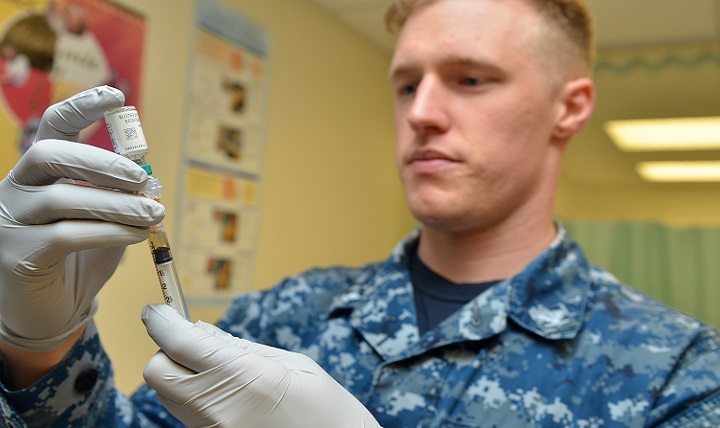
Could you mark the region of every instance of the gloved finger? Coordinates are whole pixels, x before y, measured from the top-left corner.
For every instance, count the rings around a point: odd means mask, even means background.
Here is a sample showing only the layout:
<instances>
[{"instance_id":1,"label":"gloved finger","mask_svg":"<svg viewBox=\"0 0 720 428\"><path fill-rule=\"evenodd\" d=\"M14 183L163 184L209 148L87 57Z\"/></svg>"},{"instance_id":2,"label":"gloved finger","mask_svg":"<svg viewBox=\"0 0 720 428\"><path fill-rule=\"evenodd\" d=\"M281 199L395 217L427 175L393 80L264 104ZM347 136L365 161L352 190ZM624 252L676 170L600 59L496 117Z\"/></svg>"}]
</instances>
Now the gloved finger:
<instances>
[{"instance_id":1,"label":"gloved finger","mask_svg":"<svg viewBox=\"0 0 720 428\"><path fill-rule=\"evenodd\" d=\"M114 108L120 107L124 104L125 98L124 94L117 89L109 86L99 86L82 92L73 96L66 100L57 103L47 108L41 119L35 141L47 139L57 139L77 141L81 130L87 127L102 117L105 111Z\"/></svg>"},{"instance_id":2,"label":"gloved finger","mask_svg":"<svg viewBox=\"0 0 720 428\"><path fill-rule=\"evenodd\" d=\"M157 394L166 396L175 403L181 403L186 400L184 396L174 393L178 388L192 382L192 378L196 373L181 365L172 360L164 351L160 350L152 356L146 365L143 372L143 376L148 386L159 393Z\"/></svg>"},{"instance_id":3,"label":"gloved finger","mask_svg":"<svg viewBox=\"0 0 720 428\"><path fill-rule=\"evenodd\" d=\"M261 357L265 360L274 362L281 365L289 370L312 371L315 373L325 373L313 359L306 355L301 353L293 352L278 348L261 344L246 340L239 339L235 344L236 347L246 350L247 352Z\"/></svg>"},{"instance_id":4,"label":"gloved finger","mask_svg":"<svg viewBox=\"0 0 720 428\"><path fill-rule=\"evenodd\" d=\"M83 144L59 140L42 140L30 147L10 173L10 177L16 184L35 186L52 184L61 178L66 178L86 181L99 186L131 191L138 191L147 180L147 173L131 160L107 150Z\"/></svg>"},{"instance_id":5,"label":"gloved finger","mask_svg":"<svg viewBox=\"0 0 720 428\"><path fill-rule=\"evenodd\" d=\"M150 336L161 349L175 362L197 373L205 371L224 364L233 359L247 355L251 358L258 358L252 354L230 345L224 340L206 332L195 324L188 321L170 306L163 304L145 305L142 312L142 320Z\"/></svg>"},{"instance_id":6,"label":"gloved finger","mask_svg":"<svg viewBox=\"0 0 720 428\"><path fill-rule=\"evenodd\" d=\"M55 185L37 187L16 185L3 193L7 198L0 201L0 215L20 224L25 225L47 224L62 220L75 219L100 220L134 226L146 227L159 223L164 218L164 206L154 200L127 193L73 184L53 184Z\"/></svg>"},{"instance_id":7,"label":"gloved finger","mask_svg":"<svg viewBox=\"0 0 720 428\"><path fill-rule=\"evenodd\" d=\"M246 340L238 338L212 324L206 323L200 320L194 323L197 327L210 335L214 336L222 340L228 344L235 346L240 344L243 342L252 343Z\"/></svg>"},{"instance_id":8,"label":"gloved finger","mask_svg":"<svg viewBox=\"0 0 720 428\"><path fill-rule=\"evenodd\" d=\"M238 338L220 329L216 326L202 321L198 321L194 324L203 331L220 339L229 345L245 350L250 354L256 355L262 359L279 364L285 368L291 370L306 370L311 367L314 368L319 368L314 360L303 354L261 344L244 339Z\"/></svg>"},{"instance_id":9,"label":"gloved finger","mask_svg":"<svg viewBox=\"0 0 720 428\"><path fill-rule=\"evenodd\" d=\"M32 278L38 276L47 275L46 269L54 264L62 261L70 253L98 248L109 248L127 246L147 239L149 231L146 229L112 223L96 221L75 221L69 220L46 225L32 226L36 229L32 242L18 233L18 241L7 240L7 244L12 246L9 251L17 255L13 258L20 261L9 267L26 276L29 284L35 282Z\"/></svg>"},{"instance_id":10,"label":"gloved finger","mask_svg":"<svg viewBox=\"0 0 720 428\"><path fill-rule=\"evenodd\" d=\"M76 274L76 281L80 284L84 284L87 288L99 291L107 282L111 278L120 262L126 248L125 244L120 246L105 248L93 248L76 252L74 253L75 257L69 257L66 263L66 269L73 269ZM136 237L142 237L145 233L141 233ZM91 284L98 284L98 287L92 287ZM78 264L83 268L77 269ZM70 266L71 260L74 265Z\"/></svg>"},{"instance_id":11,"label":"gloved finger","mask_svg":"<svg viewBox=\"0 0 720 428\"><path fill-rule=\"evenodd\" d=\"M143 376L148 386L157 392L160 403L175 417L190 427L197 427L215 426L209 415L213 413L212 405L218 405L226 398L227 394L212 395L233 382L236 384L229 389L229 393L235 394L246 386L248 382L234 382L239 373L235 372L224 373L226 367L220 366L201 373L197 374L178 364L169 357L163 351L159 351L150 360L144 369ZM201 408L205 411L197 411Z\"/></svg>"},{"instance_id":12,"label":"gloved finger","mask_svg":"<svg viewBox=\"0 0 720 428\"><path fill-rule=\"evenodd\" d=\"M188 418L186 412L193 411L192 407L186 405L194 396L193 391L204 392L198 382L196 373L175 362L161 350L150 359L143 372L143 377L147 385L155 391L161 404L174 416L182 421L192 420L197 418Z\"/></svg>"},{"instance_id":13,"label":"gloved finger","mask_svg":"<svg viewBox=\"0 0 720 428\"><path fill-rule=\"evenodd\" d=\"M158 401L164 406L166 410L176 418L184 423L188 428L205 427L219 427L206 413L197 411L194 407L175 402L170 398L158 393Z\"/></svg>"},{"instance_id":14,"label":"gloved finger","mask_svg":"<svg viewBox=\"0 0 720 428\"><path fill-rule=\"evenodd\" d=\"M49 232L51 236L48 240L51 244L47 247L48 251L58 248L68 253L97 248L110 248L130 245L147 239L149 233L147 229L106 222L79 220L81 221L64 221L45 226L37 226L52 228Z\"/></svg>"},{"instance_id":15,"label":"gloved finger","mask_svg":"<svg viewBox=\"0 0 720 428\"><path fill-rule=\"evenodd\" d=\"M289 370L297 370L306 371L309 369L322 371L315 361L308 356L303 354L261 344L244 339L237 338L213 325L198 321L196 326L208 333L223 340L230 345L245 350L250 354L254 354L264 360L276 363Z\"/></svg>"}]
</instances>

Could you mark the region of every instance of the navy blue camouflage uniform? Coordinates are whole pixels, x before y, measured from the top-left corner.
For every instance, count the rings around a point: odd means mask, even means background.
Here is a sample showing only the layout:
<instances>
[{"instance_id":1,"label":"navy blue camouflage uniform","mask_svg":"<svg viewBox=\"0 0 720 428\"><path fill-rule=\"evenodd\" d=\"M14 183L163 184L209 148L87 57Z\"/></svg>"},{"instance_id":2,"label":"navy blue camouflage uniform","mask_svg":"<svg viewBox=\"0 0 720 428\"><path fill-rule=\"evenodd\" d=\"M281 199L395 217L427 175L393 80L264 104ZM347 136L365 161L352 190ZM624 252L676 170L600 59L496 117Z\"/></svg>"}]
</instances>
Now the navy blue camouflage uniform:
<instances>
[{"instance_id":1,"label":"navy blue camouflage uniform","mask_svg":"<svg viewBox=\"0 0 720 428\"><path fill-rule=\"evenodd\" d=\"M358 268L336 267L312 270L286 280L272 289L238 296L218 325L234 335L309 355L366 405L384 428L559 427L587 428L692 427L720 427L720 334L716 329L669 308L625 286L608 273L589 264L580 249L561 227L557 237L547 250L519 274L492 287L420 338L418 333L407 252L417 242L417 233L401 242L388 260ZM136 426L182 426L166 413L150 389L144 386L128 400L113 388L111 367L92 325L67 359L33 387L14 393L3 388L0 406L4 420L32 426ZM78 382L89 373L97 374L97 382Z\"/></svg>"}]
</instances>

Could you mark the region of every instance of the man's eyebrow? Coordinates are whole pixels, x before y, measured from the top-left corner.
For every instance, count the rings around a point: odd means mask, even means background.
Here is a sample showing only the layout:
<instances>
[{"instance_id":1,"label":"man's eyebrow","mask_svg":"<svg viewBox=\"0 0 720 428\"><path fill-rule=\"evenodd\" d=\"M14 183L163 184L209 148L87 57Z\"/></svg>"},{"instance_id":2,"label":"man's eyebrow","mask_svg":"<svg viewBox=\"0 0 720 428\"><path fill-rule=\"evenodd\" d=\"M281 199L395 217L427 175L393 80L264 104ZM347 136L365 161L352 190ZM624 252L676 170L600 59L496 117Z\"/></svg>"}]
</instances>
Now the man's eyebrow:
<instances>
[{"instance_id":1,"label":"man's eyebrow","mask_svg":"<svg viewBox=\"0 0 720 428\"><path fill-rule=\"evenodd\" d=\"M498 63L490 58L486 57L453 56L450 56L441 62L441 67L448 67L457 66L497 72L501 71L502 69Z\"/></svg>"},{"instance_id":2,"label":"man's eyebrow","mask_svg":"<svg viewBox=\"0 0 720 428\"><path fill-rule=\"evenodd\" d=\"M411 63L403 63L397 66L391 66L391 67L388 73L388 76L391 81L395 79L413 73L418 68Z\"/></svg>"},{"instance_id":3,"label":"man's eyebrow","mask_svg":"<svg viewBox=\"0 0 720 428\"><path fill-rule=\"evenodd\" d=\"M438 64L439 69L450 67L463 67L499 73L503 71L503 68L489 58L483 57L474 57L467 56L453 55L442 59ZM391 66L389 73L390 80L415 73L421 67L412 62L401 63L396 66Z\"/></svg>"}]
</instances>

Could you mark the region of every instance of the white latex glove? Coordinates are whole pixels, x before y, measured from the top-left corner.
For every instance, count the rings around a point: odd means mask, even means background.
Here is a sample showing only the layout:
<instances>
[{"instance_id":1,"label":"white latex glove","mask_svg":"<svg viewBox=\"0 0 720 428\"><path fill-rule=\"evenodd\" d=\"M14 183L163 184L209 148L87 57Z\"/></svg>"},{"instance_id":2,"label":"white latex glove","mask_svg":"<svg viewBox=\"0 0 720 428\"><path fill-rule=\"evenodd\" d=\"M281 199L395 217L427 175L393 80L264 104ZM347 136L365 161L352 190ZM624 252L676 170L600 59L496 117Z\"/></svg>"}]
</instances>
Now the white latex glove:
<instances>
[{"instance_id":1,"label":"white latex glove","mask_svg":"<svg viewBox=\"0 0 720 428\"><path fill-rule=\"evenodd\" d=\"M380 427L365 407L310 358L304 355L258 344L235 337L201 321L194 324L187 321L168 305L158 304L144 307L142 317L149 334L162 350L153 357L145 368L144 375L147 384L156 391L161 402L171 414L190 427L297 428L345 428Z\"/></svg>"},{"instance_id":2,"label":"white latex glove","mask_svg":"<svg viewBox=\"0 0 720 428\"><path fill-rule=\"evenodd\" d=\"M125 100L123 94L116 89L104 86L88 90L48 108L42 118L35 144L30 148L0 185L0 337L21 348L36 351L48 351L57 347L82 326L95 313L97 293L114 272L126 246L146 239L148 235L147 227L159 222L165 213L163 207L155 201L128 193L65 183L60 179L66 178L86 181L98 186L134 191L140 189L148 175L136 164L110 151L74 142L60 140L77 140L80 130L102 117L105 110L121 106Z\"/></svg>"}]
</instances>

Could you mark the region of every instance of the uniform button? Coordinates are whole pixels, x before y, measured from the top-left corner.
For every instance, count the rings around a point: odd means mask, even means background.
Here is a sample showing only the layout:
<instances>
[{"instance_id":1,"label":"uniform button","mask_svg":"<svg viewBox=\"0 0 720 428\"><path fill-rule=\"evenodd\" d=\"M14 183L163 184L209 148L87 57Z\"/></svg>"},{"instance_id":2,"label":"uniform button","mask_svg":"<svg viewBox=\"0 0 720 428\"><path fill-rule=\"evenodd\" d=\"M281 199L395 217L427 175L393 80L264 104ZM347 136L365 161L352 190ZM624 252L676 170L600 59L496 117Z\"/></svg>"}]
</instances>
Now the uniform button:
<instances>
[{"instance_id":1,"label":"uniform button","mask_svg":"<svg viewBox=\"0 0 720 428\"><path fill-rule=\"evenodd\" d=\"M75 382L75 390L80 393L85 393L92 389L97 382L98 378L98 370L94 368L89 368L82 371L78 376Z\"/></svg>"}]
</instances>

